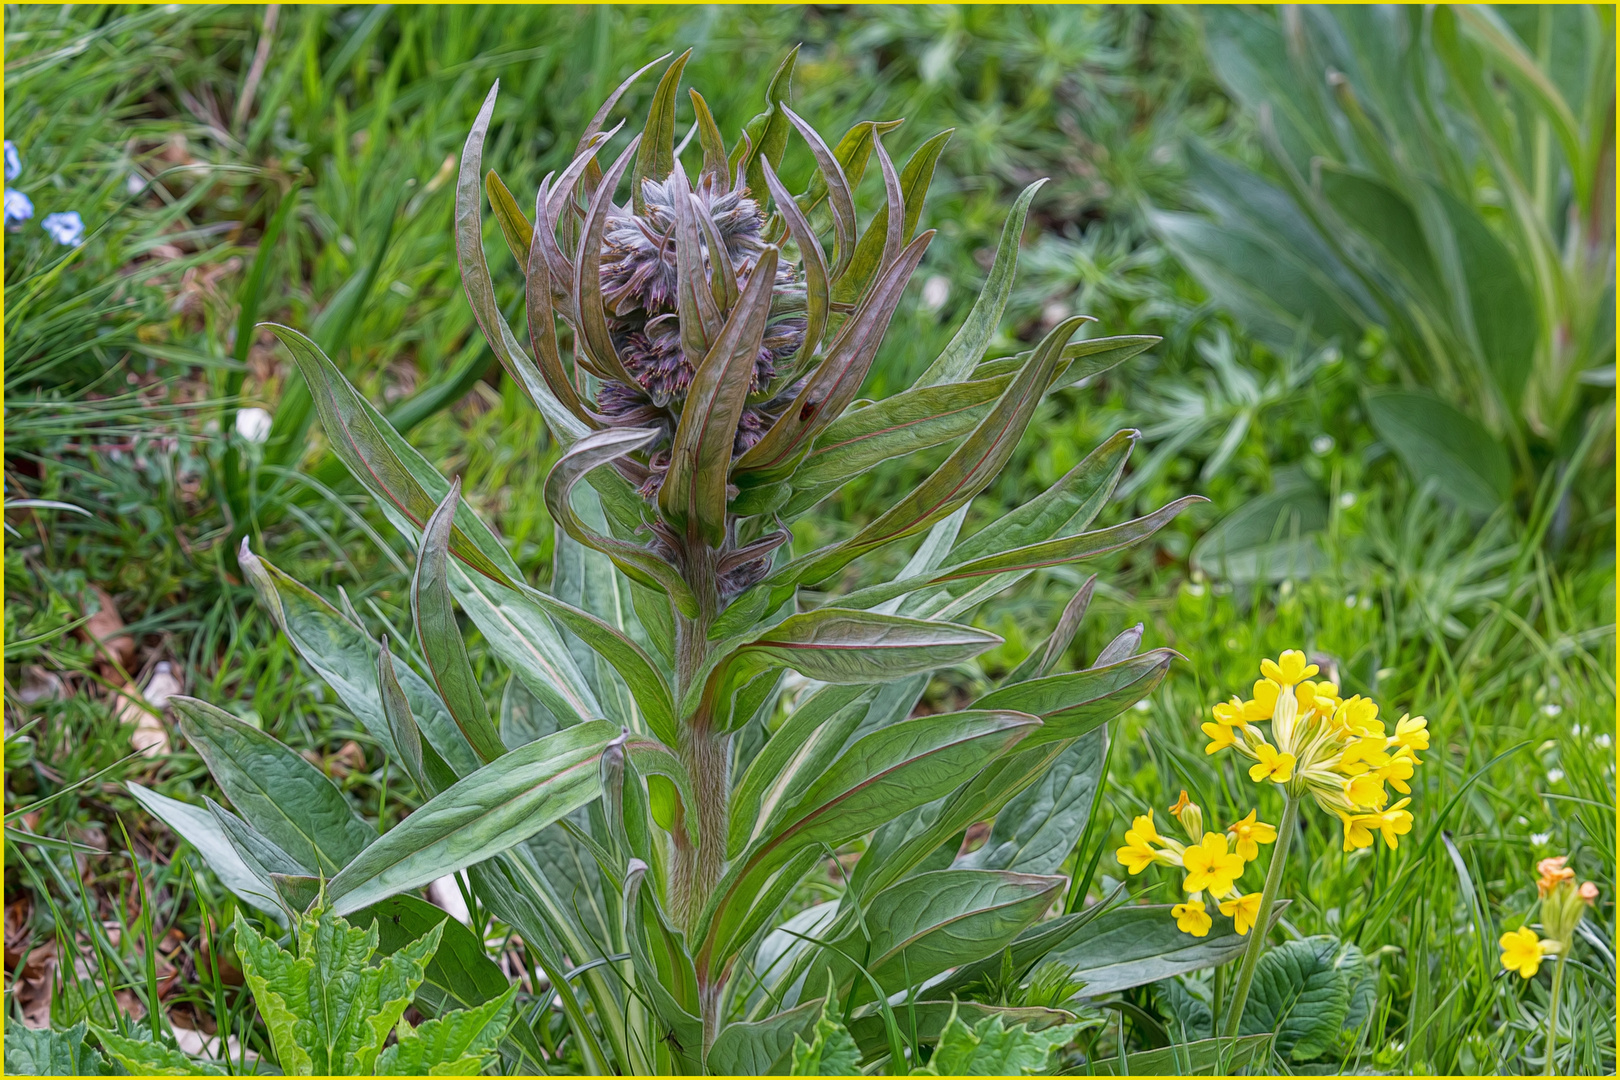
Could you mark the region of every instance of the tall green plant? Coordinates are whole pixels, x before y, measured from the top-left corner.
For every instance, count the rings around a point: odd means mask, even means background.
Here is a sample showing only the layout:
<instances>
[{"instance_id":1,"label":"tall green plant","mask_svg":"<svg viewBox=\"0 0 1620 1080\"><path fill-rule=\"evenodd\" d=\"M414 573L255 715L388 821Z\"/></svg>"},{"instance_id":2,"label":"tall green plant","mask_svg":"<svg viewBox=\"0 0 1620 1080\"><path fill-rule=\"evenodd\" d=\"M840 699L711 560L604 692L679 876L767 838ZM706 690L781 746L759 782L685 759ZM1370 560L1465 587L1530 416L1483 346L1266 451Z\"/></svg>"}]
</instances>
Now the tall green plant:
<instances>
[{"instance_id":1,"label":"tall green plant","mask_svg":"<svg viewBox=\"0 0 1620 1080\"><path fill-rule=\"evenodd\" d=\"M455 227L467 299L497 358L542 414L563 451L542 492L559 533L550 590L531 588L496 535L302 333L274 327L302 371L333 449L419 552L411 593L416 662L243 546L240 564L293 644L430 799L379 838L317 769L271 737L196 699L176 699L184 731L235 808L202 811L139 789L135 795L201 849L229 888L274 916L304 907L323 887L337 914L354 914L464 868L479 904L516 930L549 979L586 1071L632 1073L781 1071L830 1008L869 1064L919 1066L954 1015L1034 1031L1074 1020L1063 1009L973 1002L979 987L1004 995L1045 961L1102 994L1231 959L1244 944L1228 919L1197 941L1177 932L1159 909L1078 908L1047 918L1070 884L1059 871L1084 831L1103 779L1108 722L1157 687L1174 655L1126 632L1083 670L1057 673L1092 591L1082 589L1043 647L964 711L911 716L932 671L968 660L1000 640L958 620L1036 569L1087 559L1148 538L1191 500L1109 528L1090 528L1118 482L1136 433L1119 432L1037 498L965 539L958 535L971 501L1001 470L1044 395L1145 351L1154 337L1071 340L1083 320L1067 318L1026 354L984 360L1013 283L1019 241L1038 183L1013 205L983 292L950 344L911 389L876 403L857 394L932 233L917 228L944 132L897 169L881 141L893 124L861 122L831 145L788 106L793 54L771 82L765 106L728 150L701 94L691 91L695 147L677 152L675 115L684 55L666 66L643 130L608 162L609 117L635 75L596 113L569 165L540 184L532 219L480 157L497 92L492 88L462 153ZM882 461L930 447L952 449L923 483L844 539L792 556L789 526L844 483ZM482 240L484 194L525 277L526 348L499 307ZM783 919L783 906L834 851L866 837L841 899ZM497 711L486 700L463 638L457 608L512 673ZM921 539L898 576L874 582L858 560L908 538ZM816 169L806 190L794 194L777 174L793 140L807 145ZM862 230L852 194L873 167L886 197ZM984 847L958 855L967 826L994 821ZM782 691L788 668L811 680L809 692Z\"/></svg>"},{"instance_id":2,"label":"tall green plant","mask_svg":"<svg viewBox=\"0 0 1620 1080\"><path fill-rule=\"evenodd\" d=\"M1156 211L1154 225L1214 298L1259 337L1282 350L1336 343L1347 354L1387 342L1406 387L1367 400L1372 425L1420 480L1434 478L1452 502L1485 513L1519 493L1527 506L1546 461L1568 457L1580 440L1584 408L1611 394L1614 376L1614 37L1612 9L1572 5L1500 12L1485 6L1291 8L1278 13L1212 7L1205 13L1211 63L1233 96L1257 117L1265 156L1263 171L1193 146L1192 199L1211 215Z\"/></svg>"}]
</instances>

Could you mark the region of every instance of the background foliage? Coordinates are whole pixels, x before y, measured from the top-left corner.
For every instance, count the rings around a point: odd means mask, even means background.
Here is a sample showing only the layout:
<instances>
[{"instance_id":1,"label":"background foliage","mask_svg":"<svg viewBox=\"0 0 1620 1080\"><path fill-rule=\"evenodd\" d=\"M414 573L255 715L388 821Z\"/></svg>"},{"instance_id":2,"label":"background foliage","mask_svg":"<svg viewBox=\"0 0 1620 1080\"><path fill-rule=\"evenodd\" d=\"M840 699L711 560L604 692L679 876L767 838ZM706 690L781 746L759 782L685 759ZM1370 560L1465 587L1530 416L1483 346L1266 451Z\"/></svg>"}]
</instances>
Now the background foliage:
<instances>
[{"instance_id":1,"label":"background foliage","mask_svg":"<svg viewBox=\"0 0 1620 1080\"><path fill-rule=\"evenodd\" d=\"M1429 716L1436 744L1415 799L1430 814L1400 851L1345 855L1325 832L1289 867L1289 963L1327 966L1319 934L1357 950L1374 988L1344 1037L1304 1028L1271 1048L1273 1068L1536 1071L1546 984L1503 977L1493 943L1532 908L1534 859L1568 851L1583 877L1614 882L1613 124L1612 25L1584 9L1558 19L1504 8L1498 33L1416 8L1388 18L1123 8L15 8L6 18L6 122L37 217L6 236L6 948L8 1017L107 1025L118 1012L264 1049L228 938L235 903L124 795L124 780L200 803L207 774L161 707L160 674L306 751L381 828L419 800L276 633L235 568L238 538L330 596L341 587L373 633L406 623L409 552L388 545L299 409L299 382L282 352L242 329L265 317L305 328L446 474L458 473L536 582L549 575L552 527L536 491L556 452L477 334L456 278L450 226L455 153L491 80L503 81L485 160L522 191L564 160L592 108L627 72L669 48L697 47L688 71L730 132L754 112L779 55L802 40L794 108L831 131L861 115L906 116L891 148L899 158L940 127L954 127L923 222L940 230L868 382L872 398L906 384L947 340L977 289L1009 201L1031 179L1053 177L1035 203L1014 301L994 349L1014 353L1073 312L1097 316L1102 334L1163 334L1163 345L1094 385L1057 394L967 523L971 530L1053 481L1118 426L1144 431L1115 521L1195 490L1212 498L1108 570L1067 664L1081 667L1128 625L1187 656L1116 740L1104 802L1105 839L1183 786L1218 819L1241 812L1235 779L1208 763L1195 720L1219 696L1253 678L1252 657L1299 645L1334 661L1345 687ZM1321 207L1326 176L1357 177L1417 208L1415 236L1439 244L1423 206L1458 204L1508 258L1530 304L1482 305L1467 280L1430 293L1390 269L1413 261ZM1422 392L1443 394L1508 452L1478 494L1420 467L1387 402ZM1008 644L933 683L922 706L943 712L1022 658L1082 577L1057 569L984 607L979 620ZM1606 889L1565 999L1567 1071L1613 1069L1613 891ZM1093 1047L1101 1055L1196 1039L1204 984L1177 982L1117 1000ZM1253 296L1282 297L1264 253L1328 243L1344 304L1283 303L1287 320L1256 317ZM921 454L846 488L802 549L856 528L936 462ZM86 243L58 247L38 219L69 208L84 216ZM1519 334L1527 373L1504 386L1489 351ZM522 950L481 925L506 972L537 991ZM1283 84L1257 81L1253 57L1275 46L1292 58ZM1433 128L1405 142L1385 127L1414 101ZM277 413L268 443L239 435L239 408ZM1480 377L1435 344L1457 339L1483 355ZM153 755L129 756L142 718L167 741ZM1378 45L1382 33L1405 43L1402 69Z\"/></svg>"}]
</instances>

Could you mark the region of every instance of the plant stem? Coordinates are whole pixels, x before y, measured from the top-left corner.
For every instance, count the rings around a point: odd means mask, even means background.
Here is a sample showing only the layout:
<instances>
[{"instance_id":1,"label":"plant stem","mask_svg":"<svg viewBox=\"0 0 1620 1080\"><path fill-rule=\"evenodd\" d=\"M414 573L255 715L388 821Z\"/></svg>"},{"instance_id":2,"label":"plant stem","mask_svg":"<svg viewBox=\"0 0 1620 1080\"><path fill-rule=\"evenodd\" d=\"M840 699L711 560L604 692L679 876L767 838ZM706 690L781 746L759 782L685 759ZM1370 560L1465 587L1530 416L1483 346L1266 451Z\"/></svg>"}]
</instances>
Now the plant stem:
<instances>
[{"instance_id":1,"label":"plant stem","mask_svg":"<svg viewBox=\"0 0 1620 1080\"><path fill-rule=\"evenodd\" d=\"M1559 953L1554 969L1545 1042L1546 1063L1544 1075L1551 1076L1556 1075L1555 1059L1554 1054L1557 1023L1565 964L1570 947L1566 944Z\"/></svg>"},{"instance_id":2,"label":"plant stem","mask_svg":"<svg viewBox=\"0 0 1620 1080\"><path fill-rule=\"evenodd\" d=\"M1285 804L1278 830L1278 838L1265 882L1255 924L1250 931L1250 939L1244 955L1231 1003L1227 1011L1223 1034L1226 1038L1236 1038L1259 957L1264 950L1269 931L1271 912L1280 886L1297 822L1299 797L1285 791Z\"/></svg>"}]
</instances>

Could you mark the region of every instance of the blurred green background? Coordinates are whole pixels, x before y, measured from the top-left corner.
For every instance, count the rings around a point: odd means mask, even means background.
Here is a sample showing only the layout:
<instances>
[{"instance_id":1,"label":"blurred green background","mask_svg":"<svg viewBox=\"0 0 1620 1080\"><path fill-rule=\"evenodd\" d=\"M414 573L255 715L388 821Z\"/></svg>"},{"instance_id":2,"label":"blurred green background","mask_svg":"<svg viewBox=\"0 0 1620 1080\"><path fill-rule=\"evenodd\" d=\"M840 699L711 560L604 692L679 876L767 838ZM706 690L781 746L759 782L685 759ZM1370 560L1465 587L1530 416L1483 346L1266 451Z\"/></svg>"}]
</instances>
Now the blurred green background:
<instances>
[{"instance_id":1,"label":"blurred green background","mask_svg":"<svg viewBox=\"0 0 1620 1080\"><path fill-rule=\"evenodd\" d=\"M485 156L521 200L565 160L595 107L625 75L665 51L696 48L687 72L729 135L754 113L781 56L800 43L793 108L834 137L857 119L905 119L886 143L898 160L940 129L954 128L922 219L938 232L863 392L881 398L931 362L975 297L1012 197L1042 175L1012 304L991 355L1015 353L1070 313L1096 317L1088 333L1162 335L1148 355L1047 401L1009 467L975 506L969 530L1038 492L1122 426L1143 432L1112 522L1194 491L1211 498L1129 555L1038 575L978 613L1007 644L931 686L923 707L940 707L1023 658L1092 569L1100 590L1068 662L1079 666L1131 624L1187 658L1118 735L1104 804L1112 835L1183 787L1223 822L1247 810L1246 793L1202 752L1206 709L1257 678L1257 658L1299 646L1333 664L1344 687L1429 719L1436 738L1414 793L1417 828L1398 851L1342 853L1335 829L1312 821L1311 858L1290 864L1288 934L1334 933L1361 946L1378 971L1371 1019L1316 1060L1272 1063L1300 1071L1516 1072L1537 1067L1547 983L1504 978L1494 943L1532 908L1535 859L1568 852L1582 877L1606 884L1564 999L1566 1071L1614 1069L1614 28L1612 8L744 7L13 7L5 12L5 132L21 168L6 184L33 205L5 234L6 1015L66 1024L113 1001L203 1027L229 985L211 938L234 904L118 786L129 779L190 799L211 789L201 762L166 724L164 690L212 700L309 752L383 828L419 798L258 611L234 564L240 538L401 642L411 555L328 456L288 358L251 324L265 318L306 329L499 529L534 582L548 578L552 528L538 490L556 449L476 331L453 264L451 182L463 137L492 81L503 86ZM795 538L804 547L857 527L940 460L927 452L861 477ZM1132 1047L1165 1039L1179 1008L1154 988L1119 1005ZM486 241L509 320L522 319L519 275L490 223ZM60 245L43 227L47 214L79 213L84 241ZM783 167L791 186L809 177L811 160L796 144ZM632 117L645 107L650 81L626 99Z\"/></svg>"}]
</instances>

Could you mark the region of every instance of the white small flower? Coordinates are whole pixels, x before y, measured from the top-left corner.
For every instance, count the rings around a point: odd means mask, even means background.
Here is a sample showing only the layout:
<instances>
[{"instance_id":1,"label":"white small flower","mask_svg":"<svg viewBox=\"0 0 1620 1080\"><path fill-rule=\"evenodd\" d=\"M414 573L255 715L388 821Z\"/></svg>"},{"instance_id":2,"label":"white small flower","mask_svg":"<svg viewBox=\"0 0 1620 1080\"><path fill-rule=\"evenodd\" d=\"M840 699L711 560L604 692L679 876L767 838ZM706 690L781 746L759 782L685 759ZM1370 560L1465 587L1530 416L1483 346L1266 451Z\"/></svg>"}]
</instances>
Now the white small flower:
<instances>
[{"instance_id":1,"label":"white small flower","mask_svg":"<svg viewBox=\"0 0 1620 1080\"><path fill-rule=\"evenodd\" d=\"M237 434L249 442L259 444L266 441L270 433L273 419L271 414L263 408L255 407L241 408L237 413L235 426Z\"/></svg>"},{"instance_id":2,"label":"white small flower","mask_svg":"<svg viewBox=\"0 0 1620 1080\"><path fill-rule=\"evenodd\" d=\"M925 311L936 312L942 309L949 297L950 291L950 284L947 278L941 275L933 275L924 282L921 294L921 305Z\"/></svg>"},{"instance_id":3,"label":"white small flower","mask_svg":"<svg viewBox=\"0 0 1620 1080\"><path fill-rule=\"evenodd\" d=\"M1562 707L1559 703L1550 702L1542 706L1541 712L1548 717L1556 717L1562 713Z\"/></svg>"},{"instance_id":4,"label":"white small flower","mask_svg":"<svg viewBox=\"0 0 1620 1080\"><path fill-rule=\"evenodd\" d=\"M1133 707L1135 711L1144 713L1150 710L1151 706L1150 702L1146 699L1142 699L1135 703Z\"/></svg>"},{"instance_id":5,"label":"white small flower","mask_svg":"<svg viewBox=\"0 0 1620 1080\"><path fill-rule=\"evenodd\" d=\"M1353 593L1345 595L1344 604L1346 608L1354 608L1357 602L1357 596Z\"/></svg>"},{"instance_id":6,"label":"white small flower","mask_svg":"<svg viewBox=\"0 0 1620 1080\"><path fill-rule=\"evenodd\" d=\"M82 241L84 234L84 226L81 216L75 210L47 215L41 222L41 228L59 244L65 246L74 246Z\"/></svg>"},{"instance_id":7,"label":"white small flower","mask_svg":"<svg viewBox=\"0 0 1620 1080\"><path fill-rule=\"evenodd\" d=\"M130 196L138 196L143 191L147 184L147 180L138 172L132 172L126 180L126 190Z\"/></svg>"},{"instance_id":8,"label":"white small flower","mask_svg":"<svg viewBox=\"0 0 1620 1080\"><path fill-rule=\"evenodd\" d=\"M1610 734L1606 733L1600 733L1594 737L1594 742L1596 746L1602 749L1607 749L1611 747L1612 743L1612 738Z\"/></svg>"},{"instance_id":9,"label":"white small flower","mask_svg":"<svg viewBox=\"0 0 1620 1080\"><path fill-rule=\"evenodd\" d=\"M1548 844L1551 838L1551 832L1538 832L1530 834L1530 840L1533 846L1542 846Z\"/></svg>"},{"instance_id":10,"label":"white small flower","mask_svg":"<svg viewBox=\"0 0 1620 1080\"><path fill-rule=\"evenodd\" d=\"M1561 782L1565 776L1564 770L1557 768L1548 769L1547 776L1548 781L1555 784Z\"/></svg>"},{"instance_id":11,"label":"white small flower","mask_svg":"<svg viewBox=\"0 0 1620 1080\"><path fill-rule=\"evenodd\" d=\"M1330 435L1324 434L1316 437L1312 440L1311 447L1314 453L1320 456L1324 456L1331 452L1335 445L1335 439Z\"/></svg>"},{"instance_id":12,"label":"white small flower","mask_svg":"<svg viewBox=\"0 0 1620 1080\"><path fill-rule=\"evenodd\" d=\"M1357 501L1357 496L1355 492L1351 491L1344 491L1339 497L1339 505L1343 508L1347 509L1353 507Z\"/></svg>"},{"instance_id":13,"label":"white small flower","mask_svg":"<svg viewBox=\"0 0 1620 1080\"><path fill-rule=\"evenodd\" d=\"M4 193L4 215L5 223L8 227L15 228L33 216L34 210L33 205L29 197L22 193L8 188Z\"/></svg>"},{"instance_id":14,"label":"white small flower","mask_svg":"<svg viewBox=\"0 0 1620 1080\"><path fill-rule=\"evenodd\" d=\"M4 173L5 179L9 181L19 176L21 172L20 155L14 143L10 140L4 140L4 158L5 162Z\"/></svg>"}]
</instances>

